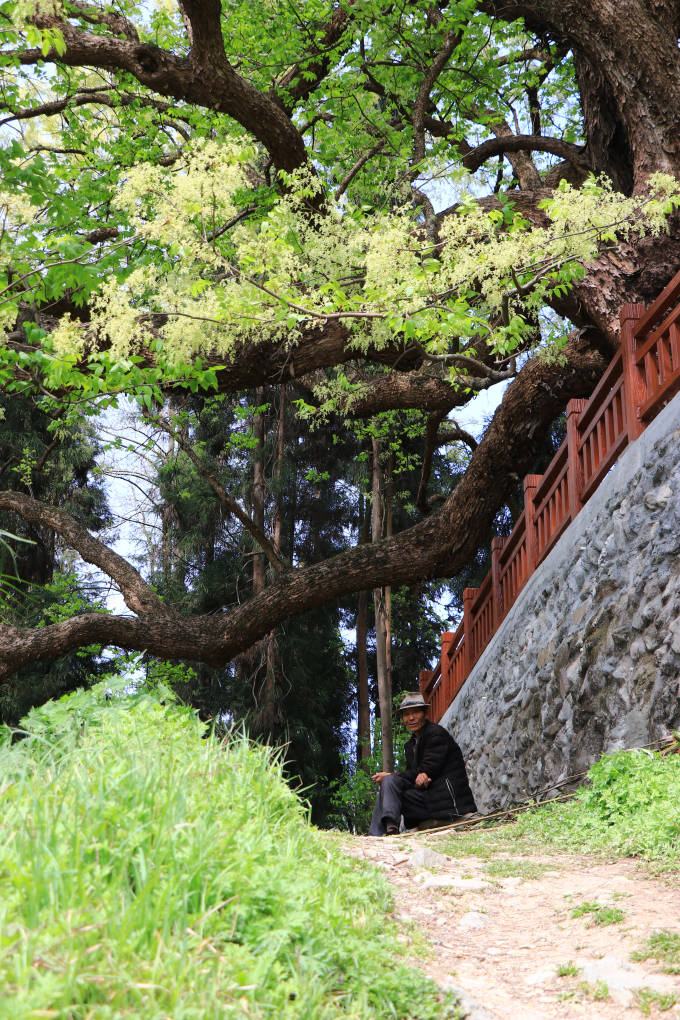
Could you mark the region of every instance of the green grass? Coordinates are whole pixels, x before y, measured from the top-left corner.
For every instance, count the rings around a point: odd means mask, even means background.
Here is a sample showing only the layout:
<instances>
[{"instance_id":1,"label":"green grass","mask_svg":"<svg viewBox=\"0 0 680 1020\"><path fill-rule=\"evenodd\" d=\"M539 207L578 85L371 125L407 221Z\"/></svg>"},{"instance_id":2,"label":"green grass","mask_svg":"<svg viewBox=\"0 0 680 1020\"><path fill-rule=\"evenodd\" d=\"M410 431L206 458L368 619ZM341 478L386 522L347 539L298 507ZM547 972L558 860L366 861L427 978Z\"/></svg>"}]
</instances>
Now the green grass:
<instances>
[{"instance_id":1,"label":"green grass","mask_svg":"<svg viewBox=\"0 0 680 1020\"><path fill-rule=\"evenodd\" d=\"M635 1003L644 1015L650 1015L652 1007L662 1012L671 1009L680 999L680 993L663 993L647 987L635 989L633 993Z\"/></svg>"},{"instance_id":2,"label":"green grass","mask_svg":"<svg viewBox=\"0 0 680 1020\"><path fill-rule=\"evenodd\" d=\"M486 865L484 869L487 874L495 878L506 877L519 877L525 880L534 880L542 877L549 866L539 863L530 861L505 859L491 861Z\"/></svg>"},{"instance_id":3,"label":"green grass","mask_svg":"<svg viewBox=\"0 0 680 1020\"><path fill-rule=\"evenodd\" d=\"M609 998L609 987L605 981L600 980L594 983L581 981L576 985L559 993L558 1000L571 1000L580 1001L587 1000L604 1001Z\"/></svg>"},{"instance_id":4,"label":"green grass","mask_svg":"<svg viewBox=\"0 0 680 1020\"><path fill-rule=\"evenodd\" d=\"M568 961L567 963L559 965L557 969L557 975L561 977L572 976L577 976L580 971L580 967L576 965L573 961Z\"/></svg>"},{"instance_id":5,"label":"green grass","mask_svg":"<svg viewBox=\"0 0 680 1020\"><path fill-rule=\"evenodd\" d=\"M577 918L588 914L594 924L604 926L621 922L625 917L625 912L617 908L593 902L586 901L572 909L571 914L571 918Z\"/></svg>"},{"instance_id":6,"label":"green grass","mask_svg":"<svg viewBox=\"0 0 680 1020\"><path fill-rule=\"evenodd\" d=\"M590 769L587 784L579 790L573 800L530 808L519 815L514 823L475 829L468 833L459 833L437 842L437 849L453 856L472 854L485 858L500 853L534 853L545 849L603 855L639 857L653 863L655 870L673 872L680 871L680 754L671 754L666 756L642 750L606 755Z\"/></svg>"},{"instance_id":7,"label":"green grass","mask_svg":"<svg viewBox=\"0 0 680 1020\"><path fill-rule=\"evenodd\" d=\"M405 967L387 885L377 873L339 855L308 823L305 807L285 783L273 754L238 737L225 746L210 738L192 712L145 697L105 699L104 687L29 719L37 735L12 746L0 741L3 813L0 841L0 1019L23 1020L40 1016L69 1020L218 1020L236 1018L314 1020L393 1018L432 1020L459 1015L421 973Z\"/></svg>"},{"instance_id":8,"label":"green grass","mask_svg":"<svg viewBox=\"0 0 680 1020\"><path fill-rule=\"evenodd\" d=\"M578 987L585 995L597 1001L606 1001L609 997L609 987L605 981L599 980L593 984L586 982L581 982Z\"/></svg>"},{"instance_id":9,"label":"green grass","mask_svg":"<svg viewBox=\"0 0 680 1020\"><path fill-rule=\"evenodd\" d=\"M635 952L632 956L633 959L641 961L649 959L654 959L661 964L664 971L670 974L680 974L680 933L671 931L667 929L662 929L650 935L644 948Z\"/></svg>"}]
</instances>

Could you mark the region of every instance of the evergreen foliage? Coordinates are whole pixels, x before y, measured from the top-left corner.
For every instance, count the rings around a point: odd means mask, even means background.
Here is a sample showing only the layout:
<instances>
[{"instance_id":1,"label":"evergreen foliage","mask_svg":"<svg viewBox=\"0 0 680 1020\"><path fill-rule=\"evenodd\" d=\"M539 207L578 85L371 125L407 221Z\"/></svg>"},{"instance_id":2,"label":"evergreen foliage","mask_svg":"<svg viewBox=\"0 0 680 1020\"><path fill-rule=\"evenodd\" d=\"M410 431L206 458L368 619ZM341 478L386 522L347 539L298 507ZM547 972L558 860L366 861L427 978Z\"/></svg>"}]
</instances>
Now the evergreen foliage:
<instances>
[{"instance_id":1,"label":"evergreen foliage","mask_svg":"<svg viewBox=\"0 0 680 1020\"><path fill-rule=\"evenodd\" d=\"M100 447L91 425L86 419L76 426L65 426L58 419L44 412L34 402L16 395L10 399L0 396L0 489L23 492L64 507L94 532L101 531L111 520L102 479L93 473ZM0 621L24 627L39 626L92 610L104 610L99 594L86 578L77 577L54 532L12 514L0 513L0 528L11 534L0 545ZM31 708L87 683L102 668L97 665L97 648L85 647L47 664L40 662L20 670L14 684L0 686L0 721L13 725Z\"/></svg>"}]
</instances>

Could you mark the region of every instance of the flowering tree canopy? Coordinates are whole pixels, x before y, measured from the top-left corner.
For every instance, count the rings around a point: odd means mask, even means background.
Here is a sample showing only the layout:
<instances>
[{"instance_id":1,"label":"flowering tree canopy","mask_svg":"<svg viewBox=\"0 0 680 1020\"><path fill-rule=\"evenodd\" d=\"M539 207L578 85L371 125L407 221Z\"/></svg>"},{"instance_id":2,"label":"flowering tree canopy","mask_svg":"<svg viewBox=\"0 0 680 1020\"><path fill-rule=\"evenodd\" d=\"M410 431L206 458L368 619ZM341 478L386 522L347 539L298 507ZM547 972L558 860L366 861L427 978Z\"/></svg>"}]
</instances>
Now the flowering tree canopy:
<instances>
[{"instance_id":1,"label":"flowering tree canopy","mask_svg":"<svg viewBox=\"0 0 680 1020\"><path fill-rule=\"evenodd\" d=\"M422 435L419 521L397 535L353 547L309 566L284 557L263 524L209 471L188 427L173 434L271 566L271 577L245 600L207 616L189 616L158 596L146 577L63 509L33 499L30 474L46 464L29 463L16 490L0 493L0 511L39 525L107 574L122 592L129 614L84 613L34 629L0 621L0 676L10 677L20 666L95 642L222 665L284 620L342 595L377 585L453 575L470 559L521 473L532 468L537 442L571 397L589 394L616 346L620 305L653 298L680 266L680 8L676 0L528 0L376 3L372 0L270 0L256 5L238 0L154 0L150 3L23 0L0 4L0 345L0 381L4 394L35 400L54 418L54 434L126 394L135 397L151 423L169 429L165 401L180 393L237 395L283 385L294 391L298 415L323 428L403 413L416 415ZM505 379L511 383L479 446L450 417L478 391ZM463 442L468 469L452 493L431 493L429 471L433 448Z\"/></svg>"}]
</instances>

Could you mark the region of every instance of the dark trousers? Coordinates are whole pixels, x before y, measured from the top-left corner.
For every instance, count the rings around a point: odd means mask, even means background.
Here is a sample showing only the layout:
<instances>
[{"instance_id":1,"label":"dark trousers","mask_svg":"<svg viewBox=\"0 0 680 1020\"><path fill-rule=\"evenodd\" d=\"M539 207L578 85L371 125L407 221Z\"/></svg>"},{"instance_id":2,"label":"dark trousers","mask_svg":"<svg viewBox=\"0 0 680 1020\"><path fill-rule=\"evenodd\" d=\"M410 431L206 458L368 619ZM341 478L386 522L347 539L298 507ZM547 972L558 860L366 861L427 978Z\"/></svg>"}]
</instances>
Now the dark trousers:
<instances>
[{"instance_id":1,"label":"dark trousers","mask_svg":"<svg viewBox=\"0 0 680 1020\"><path fill-rule=\"evenodd\" d=\"M399 827L402 813L408 826L413 826L432 817L424 791L419 789L410 781L396 774L387 774L380 784L368 834L372 836L384 836L388 825Z\"/></svg>"}]
</instances>

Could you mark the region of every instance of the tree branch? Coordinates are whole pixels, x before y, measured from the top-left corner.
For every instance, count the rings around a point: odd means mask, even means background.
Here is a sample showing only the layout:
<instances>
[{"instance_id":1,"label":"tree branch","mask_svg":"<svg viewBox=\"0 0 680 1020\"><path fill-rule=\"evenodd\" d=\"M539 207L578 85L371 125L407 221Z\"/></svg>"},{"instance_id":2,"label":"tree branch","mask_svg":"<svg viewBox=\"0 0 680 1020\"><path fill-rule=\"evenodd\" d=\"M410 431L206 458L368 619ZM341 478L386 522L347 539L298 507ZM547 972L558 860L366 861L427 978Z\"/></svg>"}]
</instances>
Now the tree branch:
<instances>
[{"instance_id":1,"label":"tree branch","mask_svg":"<svg viewBox=\"0 0 680 1020\"><path fill-rule=\"evenodd\" d=\"M351 169L345 176L336 190L334 197L336 201L342 196L351 182L367 162L374 156L384 150L385 143L382 139L359 158Z\"/></svg>"},{"instance_id":2,"label":"tree branch","mask_svg":"<svg viewBox=\"0 0 680 1020\"><path fill-rule=\"evenodd\" d=\"M290 118L272 98L263 94L238 74L228 62L221 41L221 29L217 39L208 38L214 29L218 0L195 0L185 5L194 44L189 58L177 56L150 43L91 34L53 15L38 14L32 20L38 28L57 28L62 32L66 48L62 55L51 49L46 56L39 47L12 53L21 64L34 64L52 59L61 65L102 68L127 72L158 94L185 101L229 115L265 146L279 168L291 172L308 162L304 140Z\"/></svg>"},{"instance_id":3,"label":"tree branch","mask_svg":"<svg viewBox=\"0 0 680 1020\"><path fill-rule=\"evenodd\" d=\"M35 524L47 526L60 535L67 545L79 553L84 560L100 568L118 584L126 604L131 611L141 616L153 615L162 618L174 615L129 562L89 534L87 530L65 511L60 508L41 503L21 493L15 492L0 492L0 510L10 511Z\"/></svg>"},{"instance_id":4,"label":"tree branch","mask_svg":"<svg viewBox=\"0 0 680 1020\"><path fill-rule=\"evenodd\" d=\"M27 663L53 658L89 643L115 644L172 659L191 659L222 667L237 654L246 649L286 619L355 591L431 577L445 577L455 575L472 557L519 476L531 469L541 435L571 398L589 394L607 364L602 356L591 348L583 331L566 347L567 367L550 364L539 358L532 359L509 388L463 478L436 513L392 538L350 549L320 563L284 575L258 595L225 614L209 614L191 619L170 612L156 597L144 604L145 616L137 620L92 613L33 630L0 625L0 676L7 677ZM65 538L69 521L80 547L92 542L96 547L90 561L114 567L119 578L129 570L131 579L140 577L129 564L104 547L60 510L11 493L2 495L0 506L52 526L58 523Z\"/></svg>"},{"instance_id":5,"label":"tree branch","mask_svg":"<svg viewBox=\"0 0 680 1020\"><path fill-rule=\"evenodd\" d=\"M471 172L475 171L487 160L502 153L513 153L523 151L540 151L552 153L566 160L579 169L588 169L588 162L585 153L585 147L573 144L560 139L549 138L533 135L517 135L510 134L491 139L474 148L463 157L463 166Z\"/></svg>"}]
</instances>

